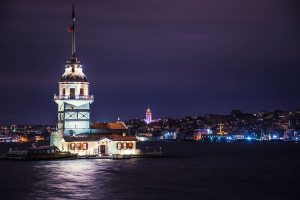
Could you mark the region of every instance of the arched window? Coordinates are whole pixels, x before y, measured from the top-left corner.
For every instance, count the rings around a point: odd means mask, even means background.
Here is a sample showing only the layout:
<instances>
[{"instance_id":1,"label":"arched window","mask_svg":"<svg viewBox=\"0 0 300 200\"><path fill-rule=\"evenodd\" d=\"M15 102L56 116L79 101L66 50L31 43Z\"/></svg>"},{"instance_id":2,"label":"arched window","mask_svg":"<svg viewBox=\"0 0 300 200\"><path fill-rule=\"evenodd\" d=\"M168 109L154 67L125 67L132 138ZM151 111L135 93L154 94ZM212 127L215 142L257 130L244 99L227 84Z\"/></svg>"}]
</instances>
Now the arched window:
<instances>
[{"instance_id":1,"label":"arched window","mask_svg":"<svg viewBox=\"0 0 300 200\"><path fill-rule=\"evenodd\" d=\"M126 142L127 148L128 149L133 149L133 143L132 142L128 142L127 144Z\"/></svg>"},{"instance_id":2,"label":"arched window","mask_svg":"<svg viewBox=\"0 0 300 200\"><path fill-rule=\"evenodd\" d=\"M122 149L122 144L123 143L119 142L117 144L117 149L120 150Z\"/></svg>"},{"instance_id":3,"label":"arched window","mask_svg":"<svg viewBox=\"0 0 300 200\"><path fill-rule=\"evenodd\" d=\"M87 150L88 148L88 143L82 143L82 148L83 150Z\"/></svg>"},{"instance_id":4,"label":"arched window","mask_svg":"<svg viewBox=\"0 0 300 200\"><path fill-rule=\"evenodd\" d=\"M73 143L70 144L70 149L73 150L75 150L75 144Z\"/></svg>"},{"instance_id":5,"label":"arched window","mask_svg":"<svg viewBox=\"0 0 300 200\"><path fill-rule=\"evenodd\" d=\"M70 97L71 99L75 99L75 88L70 88Z\"/></svg>"}]
</instances>

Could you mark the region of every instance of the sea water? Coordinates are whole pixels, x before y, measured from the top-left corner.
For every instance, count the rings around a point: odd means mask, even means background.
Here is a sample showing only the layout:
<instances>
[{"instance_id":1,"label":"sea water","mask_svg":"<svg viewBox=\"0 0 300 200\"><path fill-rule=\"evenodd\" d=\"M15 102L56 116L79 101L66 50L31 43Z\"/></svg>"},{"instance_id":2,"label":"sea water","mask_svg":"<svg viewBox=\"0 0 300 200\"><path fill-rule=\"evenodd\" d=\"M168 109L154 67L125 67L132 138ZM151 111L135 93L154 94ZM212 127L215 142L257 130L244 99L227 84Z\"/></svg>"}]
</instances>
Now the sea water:
<instances>
[{"instance_id":1,"label":"sea water","mask_svg":"<svg viewBox=\"0 0 300 200\"><path fill-rule=\"evenodd\" d=\"M102 199L212 199L299 199L300 195L300 144L294 143L212 143L190 142L157 142L155 143L139 143L139 148L145 151L159 151L160 147L165 155L172 155L172 157L119 160L102 160L97 159L52 161L0 161L0 199Z\"/></svg>"}]
</instances>

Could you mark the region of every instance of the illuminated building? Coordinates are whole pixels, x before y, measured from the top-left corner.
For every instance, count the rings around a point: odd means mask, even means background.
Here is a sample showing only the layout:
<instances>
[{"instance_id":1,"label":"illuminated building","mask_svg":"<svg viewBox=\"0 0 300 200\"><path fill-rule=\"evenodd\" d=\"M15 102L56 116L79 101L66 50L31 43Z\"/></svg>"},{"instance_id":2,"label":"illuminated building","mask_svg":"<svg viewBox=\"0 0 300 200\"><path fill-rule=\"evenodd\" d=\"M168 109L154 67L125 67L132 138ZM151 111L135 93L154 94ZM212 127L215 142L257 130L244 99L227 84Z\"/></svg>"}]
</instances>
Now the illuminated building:
<instances>
[{"instance_id":1,"label":"illuminated building","mask_svg":"<svg viewBox=\"0 0 300 200\"><path fill-rule=\"evenodd\" d=\"M152 121L152 113L149 106L148 107L146 111L146 116L145 120L146 124L150 124Z\"/></svg>"},{"instance_id":2,"label":"illuminated building","mask_svg":"<svg viewBox=\"0 0 300 200\"><path fill-rule=\"evenodd\" d=\"M20 140L18 141L23 142L28 142L28 136L26 135L20 135Z\"/></svg>"},{"instance_id":3,"label":"illuminated building","mask_svg":"<svg viewBox=\"0 0 300 200\"><path fill-rule=\"evenodd\" d=\"M194 131L194 135L193 140L201 140L203 136L204 138L208 137L208 135L212 134L212 131L208 128L206 129L195 129Z\"/></svg>"},{"instance_id":4,"label":"illuminated building","mask_svg":"<svg viewBox=\"0 0 300 200\"><path fill-rule=\"evenodd\" d=\"M147 134L147 132L145 133L138 133L136 136L137 140L140 141L157 141L161 140L160 136L154 136L154 134L149 132Z\"/></svg>"},{"instance_id":5,"label":"illuminated building","mask_svg":"<svg viewBox=\"0 0 300 200\"><path fill-rule=\"evenodd\" d=\"M76 53L76 44L75 35L76 31L75 26L75 15L74 8L72 14L72 18L73 24L71 29L72 35L72 58L68 61L66 61L65 69L64 73L60 79L59 84L59 95L54 95L54 100L58 106L58 130L63 130L63 135L70 135L82 133L89 133L90 125L90 105L94 100L93 95L90 95L89 90L89 83L84 73L83 74L82 62L77 58Z\"/></svg>"},{"instance_id":6,"label":"illuminated building","mask_svg":"<svg viewBox=\"0 0 300 200\"><path fill-rule=\"evenodd\" d=\"M163 140L176 140L177 138L177 133L175 132L164 131L162 137Z\"/></svg>"},{"instance_id":7,"label":"illuminated building","mask_svg":"<svg viewBox=\"0 0 300 200\"><path fill-rule=\"evenodd\" d=\"M56 146L60 146L59 144L63 136L68 136L75 135L81 133L90 133L90 105L94 100L93 95L90 95L89 90L89 83L85 75L82 70L82 62L77 58L76 53L76 38L75 40L76 32L75 23L76 19L74 9L74 4L73 2L72 17L72 25L69 29L70 32L72 32L72 56L70 60L66 61L65 71L59 81L59 88L58 95L54 95L54 100L58 106L58 120L57 129L56 133L51 133L51 144Z\"/></svg>"},{"instance_id":8,"label":"illuminated building","mask_svg":"<svg viewBox=\"0 0 300 200\"><path fill-rule=\"evenodd\" d=\"M116 155L128 155L139 154L140 152L136 147L136 143L137 139L132 136L123 136L115 134L105 135L95 134L86 135L81 137L64 137L62 141L62 149L63 151L67 150L72 153L82 156L97 155L101 156Z\"/></svg>"},{"instance_id":9,"label":"illuminated building","mask_svg":"<svg viewBox=\"0 0 300 200\"><path fill-rule=\"evenodd\" d=\"M218 124L219 126L219 132L216 134L221 135L226 135L227 133L223 130L222 130L224 126L224 124Z\"/></svg>"},{"instance_id":10,"label":"illuminated building","mask_svg":"<svg viewBox=\"0 0 300 200\"><path fill-rule=\"evenodd\" d=\"M51 133L50 144L51 146L55 146L62 151L75 153L81 156L93 155L94 156L101 156L115 154L139 154L139 152L136 148L136 138L131 136L127 136L128 132L128 128L123 122L119 121L111 123L93 123L91 126L90 117L90 106L94 99L93 95L90 95L89 90L89 83L82 69L82 62L77 58L76 51L76 44L75 35L76 31L75 26L75 20L74 3L73 1L72 18L72 26L68 29L72 34L72 56L70 60L66 61L65 70L59 82L59 90L58 95L54 95L54 100L58 106L58 117L57 130Z\"/></svg>"},{"instance_id":11,"label":"illuminated building","mask_svg":"<svg viewBox=\"0 0 300 200\"><path fill-rule=\"evenodd\" d=\"M44 136L38 135L34 136L34 139L32 139L36 142L43 141L45 140Z\"/></svg>"}]
</instances>

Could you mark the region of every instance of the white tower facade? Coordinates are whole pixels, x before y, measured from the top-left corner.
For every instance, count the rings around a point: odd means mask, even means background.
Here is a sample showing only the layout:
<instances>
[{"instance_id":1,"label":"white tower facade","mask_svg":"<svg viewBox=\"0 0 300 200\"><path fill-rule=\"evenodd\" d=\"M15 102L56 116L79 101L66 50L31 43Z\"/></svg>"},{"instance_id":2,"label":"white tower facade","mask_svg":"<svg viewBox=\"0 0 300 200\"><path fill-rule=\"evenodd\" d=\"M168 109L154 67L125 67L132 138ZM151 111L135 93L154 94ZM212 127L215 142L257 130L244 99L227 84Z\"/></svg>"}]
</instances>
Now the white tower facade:
<instances>
[{"instance_id":1,"label":"white tower facade","mask_svg":"<svg viewBox=\"0 0 300 200\"><path fill-rule=\"evenodd\" d=\"M59 95L54 95L54 100L58 106L58 132L63 131L63 135L67 136L71 136L75 134L86 133L90 133L90 104L94 101L93 95L90 95L89 90L89 83L86 78L86 77L82 71L82 67L81 62L76 59L78 58L73 58L69 61L67 61L65 68L65 72L62 76L59 82Z\"/></svg>"},{"instance_id":2,"label":"white tower facade","mask_svg":"<svg viewBox=\"0 0 300 200\"><path fill-rule=\"evenodd\" d=\"M70 60L66 61L65 70L59 81L58 95L54 95L54 100L58 106L58 116L57 131L51 134L51 139L50 144L56 146L61 149L60 144L63 136L71 136L82 133L90 133L90 105L94 100L93 95L90 95L89 88L89 83L83 71L82 66L82 62L77 59L75 46L76 42L75 37L75 21L74 2L73 4L72 15L72 19L73 25L68 29L72 34L72 57Z\"/></svg>"}]
</instances>

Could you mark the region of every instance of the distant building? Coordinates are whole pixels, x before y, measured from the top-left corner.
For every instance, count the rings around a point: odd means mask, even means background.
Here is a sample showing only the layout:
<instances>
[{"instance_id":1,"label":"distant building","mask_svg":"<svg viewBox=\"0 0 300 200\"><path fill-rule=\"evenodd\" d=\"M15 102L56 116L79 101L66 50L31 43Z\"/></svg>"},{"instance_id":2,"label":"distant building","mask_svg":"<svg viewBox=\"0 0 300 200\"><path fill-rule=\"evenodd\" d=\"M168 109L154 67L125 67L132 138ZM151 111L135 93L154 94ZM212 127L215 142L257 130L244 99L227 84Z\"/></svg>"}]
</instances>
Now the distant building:
<instances>
[{"instance_id":1,"label":"distant building","mask_svg":"<svg viewBox=\"0 0 300 200\"><path fill-rule=\"evenodd\" d=\"M157 141L161 140L160 136L158 135L153 135L155 134L148 132L144 132L146 133L140 133L136 135L137 140L140 141Z\"/></svg>"},{"instance_id":2,"label":"distant building","mask_svg":"<svg viewBox=\"0 0 300 200\"><path fill-rule=\"evenodd\" d=\"M204 136L204 137L212 134L212 131L208 128L204 128L206 129L195 129L194 131L194 135L193 140L201 140L203 136Z\"/></svg>"},{"instance_id":3,"label":"distant building","mask_svg":"<svg viewBox=\"0 0 300 200\"><path fill-rule=\"evenodd\" d=\"M146 111L146 116L145 120L146 124L150 124L152 121L152 113L149 106L148 107Z\"/></svg>"},{"instance_id":4,"label":"distant building","mask_svg":"<svg viewBox=\"0 0 300 200\"><path fill-rule=\"evenodd\" d=\"M164 131L162 135L162 139L165 140L176 140L177 138L177 133L175 132Z\"/></svg>"}]
</instances>

